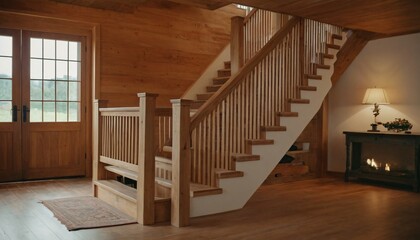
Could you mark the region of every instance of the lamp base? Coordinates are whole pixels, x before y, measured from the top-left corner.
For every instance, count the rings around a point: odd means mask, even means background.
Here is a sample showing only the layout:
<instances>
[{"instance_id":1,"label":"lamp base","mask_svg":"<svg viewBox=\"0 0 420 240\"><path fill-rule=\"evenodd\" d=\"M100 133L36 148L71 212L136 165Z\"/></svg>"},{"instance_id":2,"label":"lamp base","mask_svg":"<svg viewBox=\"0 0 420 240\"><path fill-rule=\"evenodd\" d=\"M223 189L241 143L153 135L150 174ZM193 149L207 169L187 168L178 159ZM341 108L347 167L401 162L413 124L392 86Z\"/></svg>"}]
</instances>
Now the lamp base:
<instances>
[{"instance_id":1,"label":"lamp base","mask_svg":"<svg viewBox=\"0 0 420 240\"><path fill-rule=\"evenodd\" d=\"M374 123L370 125L370 126L373 128L366 131L370 132L379 132L381 131L377 129L378 124Z\"/></svg>"}]
</instances>

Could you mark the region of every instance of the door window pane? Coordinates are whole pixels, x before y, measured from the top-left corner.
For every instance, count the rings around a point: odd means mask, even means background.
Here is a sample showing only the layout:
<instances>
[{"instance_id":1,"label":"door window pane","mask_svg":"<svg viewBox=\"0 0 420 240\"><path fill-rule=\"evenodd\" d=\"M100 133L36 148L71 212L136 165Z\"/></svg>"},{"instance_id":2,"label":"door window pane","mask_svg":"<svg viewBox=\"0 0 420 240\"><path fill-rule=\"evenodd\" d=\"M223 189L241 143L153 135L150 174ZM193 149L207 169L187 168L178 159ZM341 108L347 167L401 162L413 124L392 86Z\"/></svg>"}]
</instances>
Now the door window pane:
<instances>
[{"instance_id":1,"label":"door window pane","mask_svg":"<svg viewBox=\"0 0 420 240\"><path fill-rule=\"evenodd\" d=\"M12 78L12 58L10 57L0 57L0 78Z\"/></svg>"},{"instance_id":2,"label":"door window pane","mask_svg":"<svg viewBox=\"0 0 420 240\"><path fill-rule=\"evenodd\" d=\"M69 82L69 101L79 101L79 94L80 92L79 87L79 83L77 82Z\"/></svg>"},{"instance_id":3,"label":"door window pane","mask_svg":"<svg viewBox=\"0 0 420 240\"><path fill-rule=\"evenodd\" d=\"M30 80L30 100L42 100L42 81L40 80Z\"/></svg>"},{"instance_id":4,"label":"door window pane","mask_svg":"<svg viewBox=\"0 0 420 240\"><path fill-rule=\"evenodd\" d=\"M44 54L43 58L54 59L55 59L55 40L45 39L42 41L44 42L43 47L43 54Z\"/></svg>"},{"instance_id":5,"label":"door window pane","mask_svg":"<svg viewBox=\"0 0 420 240\"><path fill-rule=\"evenodd\" d=\"M11 112L12 106L12 102L10 101L0 101L0 122L12 122L12 110Z\"/></svg>"},{"instance_id":6,"label":"door window pane","mask_svg":"<svg viewBox=\"0 0 420 240\"><path fill-rule=\"evenodd\" d=\"M13 38L9 36L0 36L0 56L10 56L11 58L13 50L12 46L13 42Z\"/></svg>"},{"instance_id":7,"label":"door window pane","mask_svg":"<svg viewBox=\"0 0 420 240\"><path fill-rule=\"evenodd\" d=\"M43 60L35 59L31 59L30 64L30 78L33 79L42 79L43 72L42 61Z\"/></svg>"},{"instance_id":8,"label":"door window pane","mask_svg":"<svg viewBox=\"0 0 420 240\"><path fill-rule=\"evenodd\" d=\"M57 102L56 108L57 110L57 122L67 122L68 120L67 102Z\"/></svg>"},{"instance_id":9,"label":"door window pane","mask_svg":"<svg viewBox=\"0 0 420 240\"><path fill-rule=\"evenodd\" d=\"M81 54L80 47L80 43L78 42L69 42L69 60L80 61L80 52Z\"/></svg>"},{"instance_id":10,"label":"door window pane","mask_svg":"<svg viewBox=\"0 0 420 240\"><path fill-rule=\"evenodd\" d=\"M80 79L80 63L78 62L69 62L69 80L74 80L79 81Z\"/></svg>"},{"instance_id":11,"label":"door window pane","mask_svg":"<svg viewBox=\"0 0 420 240\"><path fill-rule=\"evenodd\" d=\"M42 122L42 102L35 101L31 101L30 104L30 121L33 122Z\"/></svg>"},{"instance_id":12,"label":"door window pane","mask_svg":"<svg viewBox=\"0 0 420 240\"><path fill-rule=\"evenodd\" d=\"M0 100L12 100L12 80L2 79L0 79Z\"/></svg>"},{"instance_id":13,"label":"door window pane","mask_svg":"<svg viewBox=\"0 0 420 240\"><path fill-rule=\"evenodd\" d=\"M64 81L57 81L56 84L56 99L59 101L67 101L69 100L67 96L68 96L68 82Z\"/></svg>"},{"instance_id":14,"label":"door window pane","mask_svg":"<svg viewBox=\"0 0 420 240\"><path fill-rule=\"evenodd\" d=\"M30 68L31 78L30 82L31 116L31 122L53 122L80 121L81 79L81 43L79 42L48 39L31 38L31 64Z\"/></svg>"},{"instance_id":15,"label":"door window pane","mask_svg":"<svg viewBox=\"0 0 420 240\"><path fill-rule=\"evenodd\" d=\"M68 62L66 61L57 61L56 64L57 69L56 70L56 79L59 80L68 80Z\"/></svg>"},{"instance_id":16,"label":"door window pane","mask_svg":"<svg viewBox=\"0 0 420 240\"><path fill-rule=\"evenodd\" d=\"M55 122L55 102L44 102L43 111L43 121L46 122Z\"/></svg>"},{"instance_id":17,"label":"door window pane","mask_svg":"<svg viewBox=\"0 0 420 240\"><path fill-rule=\"evenodd\" d=\"M57 41L56 44L56 49L57 59L64 59L64 60L68 59L68 41Z\"/></svg>"},{"instance_id":18,"label":"door window pane","mask_svg":"<svg viewBox=\"0 0 420 240\"><path fill-rule=\"evenodd\" d=\"M80 121L79 116L79 111L80 113L79 106L80 104L77 102L70 102L69 105L69 121L72 122Z\"/></svg>"},{"instance_id":19,"label":"door window pane","mask_svg":"<svg viewBox=\"0 0 420 240\"><path fill-rule=\"evenodd\" d=\"M42 39L35 38L31 38L30 43L30 54L31 58L42 58L43 47L42 46Z\"/></svg>"},{"instance_id":20,"label":"door window pane","mask_svg":"<svg viewBox=\"0 0 420 240\"><path fill-rule=\"evenodd\" d=\"M43 79L47 80L51 80L55 79L55 61L53 60L44 60L44 74Z\"/></svg>"},{"instance_id":21,"label":"door window pane","mask_svg":"<svg viewBox=\"0 0 420 240\"><path fill-rule=\"evenodd\" d=\"M43 100L55 100L55 81L44 81L43 93Z\"/></svg>"}]
</instances>

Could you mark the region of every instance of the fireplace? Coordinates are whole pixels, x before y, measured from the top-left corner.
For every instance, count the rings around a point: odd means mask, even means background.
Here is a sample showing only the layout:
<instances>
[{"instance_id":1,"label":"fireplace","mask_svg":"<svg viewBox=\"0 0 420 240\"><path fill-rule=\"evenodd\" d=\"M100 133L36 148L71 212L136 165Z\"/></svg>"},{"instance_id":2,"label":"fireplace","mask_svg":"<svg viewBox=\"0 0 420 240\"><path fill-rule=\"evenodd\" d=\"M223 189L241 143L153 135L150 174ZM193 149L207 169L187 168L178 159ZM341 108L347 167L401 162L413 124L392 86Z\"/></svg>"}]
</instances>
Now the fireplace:
<instances>
[{"instance_id":1,"label":"fireplace","mask_svg":"<svg viewBox=\"0 0 420 240\"><path fill-rule=\"evenodd\" d=\"M346 136L347 156L345 181L356 179L362 180L366 179L384 183L393 183L403 185L411 186L414 191L419 191L419 182L420 134L412 134L381 132L377 133L359 132L344 132Z\"/></svg>"}]
</instances>

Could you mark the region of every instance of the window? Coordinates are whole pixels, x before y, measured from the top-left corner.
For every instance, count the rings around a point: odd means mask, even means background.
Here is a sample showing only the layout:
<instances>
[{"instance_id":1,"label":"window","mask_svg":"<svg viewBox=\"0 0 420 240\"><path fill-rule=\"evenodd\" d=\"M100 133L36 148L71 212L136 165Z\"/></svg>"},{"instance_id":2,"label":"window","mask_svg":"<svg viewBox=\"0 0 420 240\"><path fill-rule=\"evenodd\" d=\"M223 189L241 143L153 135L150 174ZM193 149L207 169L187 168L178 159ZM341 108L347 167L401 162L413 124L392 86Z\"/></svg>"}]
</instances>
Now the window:
<instances>
[{"instance_id":1,"label":"window","mask_svg":"<svg viewBox=\"0 0 420 240\"><path fill-rule=\"evenodd\" d=\"M81 42L68 41L40 38L30 38L30 122L80 122L81 81Z\"/></svg>"}]
</instances>

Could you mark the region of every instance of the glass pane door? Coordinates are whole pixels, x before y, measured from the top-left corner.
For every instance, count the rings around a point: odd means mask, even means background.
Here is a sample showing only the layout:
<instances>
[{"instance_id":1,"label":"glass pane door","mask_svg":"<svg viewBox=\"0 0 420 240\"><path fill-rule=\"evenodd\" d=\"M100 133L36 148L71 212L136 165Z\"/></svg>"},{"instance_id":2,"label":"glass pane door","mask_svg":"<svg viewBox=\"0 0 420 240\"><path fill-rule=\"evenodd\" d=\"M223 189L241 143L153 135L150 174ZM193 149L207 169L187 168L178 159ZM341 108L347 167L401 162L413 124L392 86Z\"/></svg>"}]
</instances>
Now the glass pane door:
<instances>
[{"instance_id":1,"label":"glass pane door","mask_svg":"<svg viewBox=\"0 0 420 240\"><path fill-rule=\"evenodd\" d=\"M12 94L13 62L13 40L12 36L8 36L0 35L0 122L12 122Z\"/></svg>"}]
</instances>

